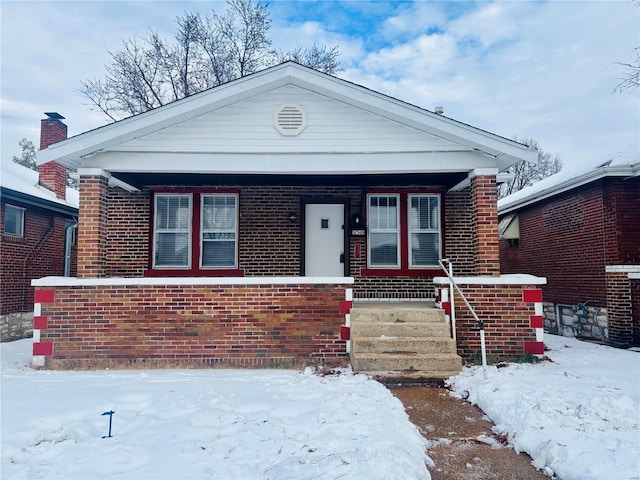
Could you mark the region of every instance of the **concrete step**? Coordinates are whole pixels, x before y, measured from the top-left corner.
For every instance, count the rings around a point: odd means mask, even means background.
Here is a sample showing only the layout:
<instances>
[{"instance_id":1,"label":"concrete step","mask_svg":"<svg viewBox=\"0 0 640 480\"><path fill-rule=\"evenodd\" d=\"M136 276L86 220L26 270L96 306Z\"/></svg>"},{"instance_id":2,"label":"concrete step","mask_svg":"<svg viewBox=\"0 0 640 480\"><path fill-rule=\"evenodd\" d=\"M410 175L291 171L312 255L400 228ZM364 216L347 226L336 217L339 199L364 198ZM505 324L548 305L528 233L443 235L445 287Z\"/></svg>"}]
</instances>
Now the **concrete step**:
<instances>
[{"instance_id":1,"label":"concrete step","mask_svg":"<svg viewBox=\"0 0 640 480\"><path fill-rule=\"evenodd\" d=\"M351 322L374 322L397 323L412 323L416 322L425 323L435 323L444 322L444 311L439 309L431 308L404 306L393 308L386 306L379 306L373 307L369 306L364 308L353 307L351 311Z\"/></svg>"},{"instance_id":2,"label":"concrete step","mask_svg":"<svg viewBox=\"0 0 640 480\"><path fill-rule=\"evenodd\" d=\"M384 371L393 372L416 373L417 371L424 372L428 372L432 375L440 374L449 376L458 374L461 370L462 366L462 359L457 355L440 353L426 354L388 353L390 354L374 353L359 354L355 355L352 352L351 359L351 363L354 371L367 373Z\"/></svg>"},{"instance_id":3,"label":"concrete step","mask_svg":"<svg viewBox=\"0 0 640 480\"><path fill-rule=\"evenodd\" d=\"M351 320L351 337L379 337L383 336L390 337L450 337L450 329L444 320L438 323L434 322L421 323L417 322L410 322L404 323L402 322L394 323L376 321L372 322L356 321Z\"/></svg>"},{"instance_id":4,"label":"concrete step","mask_svg":"<svg viewBox=\"0 0 640 480\"><path fill-rule=\"evenodd\" d=\"M377 337L351 337L351 350L354 354L369 353L419 353L423 354L434 353L443 353L456 354L456 345L454 340L448 337L398 337L381 336Z\"/></svg>"}]
</instances>

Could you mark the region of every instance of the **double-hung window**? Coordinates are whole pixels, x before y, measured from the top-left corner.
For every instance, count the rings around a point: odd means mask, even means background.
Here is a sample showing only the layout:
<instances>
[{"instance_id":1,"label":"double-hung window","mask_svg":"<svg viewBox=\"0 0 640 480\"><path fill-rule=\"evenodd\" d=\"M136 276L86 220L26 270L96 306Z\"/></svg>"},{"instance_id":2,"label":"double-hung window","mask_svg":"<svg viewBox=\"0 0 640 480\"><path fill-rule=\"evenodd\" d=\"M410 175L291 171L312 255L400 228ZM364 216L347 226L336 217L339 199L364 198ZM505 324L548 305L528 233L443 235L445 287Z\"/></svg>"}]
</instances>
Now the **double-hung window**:
<instances>
[{"instance_id":1,"label":"double-hung window","mask_svg":"<svg viewBox=\"0 0 640 480\"><path fill-rule=\"evenodd\" d=\"M154 193L153 245L153 269L160 270L170 269L177 270L187 270L192 273L208 270L222 270L227 271L238 268L238 194L190 192L191 193Z\"/></svg>"},{"instance_id":2,"label":"double-hung window","mask_svg":"<svg viewBox=\"0 0 640 480\"><path fill-rule=\"evenodd\" d=\"M408 275L423 274L425 270L438 269L438 261L441 257L442 243L441 220L441 198L439 193L417 193L402 192L398 193L372 193L367 196L367 223L368 227L367 250L367 268L364 274L385 274Z\"/></svg>"},{"instance_id":3,"label":"double-hung window","mask_svg":"<svg viewBox=\"0 0 640 480\"><path fill-rule=\"evenodd\" d=\"M385 268L396 268L400 266L399 208L399 195L376 195L369 195L367 219L369 228L368 256L370 266Z\"/></svg>"},{"instance_id":4,"label":"double-hung window","mask_svg":"<svg viewBox=\"0 0 640 480\"><path fill-rule=\"evenodd\" d=\"M4 221L4 234L17 237L24 237L24 215L25 209L8 204L5 204Z\"/></svg>"}]
</instances>

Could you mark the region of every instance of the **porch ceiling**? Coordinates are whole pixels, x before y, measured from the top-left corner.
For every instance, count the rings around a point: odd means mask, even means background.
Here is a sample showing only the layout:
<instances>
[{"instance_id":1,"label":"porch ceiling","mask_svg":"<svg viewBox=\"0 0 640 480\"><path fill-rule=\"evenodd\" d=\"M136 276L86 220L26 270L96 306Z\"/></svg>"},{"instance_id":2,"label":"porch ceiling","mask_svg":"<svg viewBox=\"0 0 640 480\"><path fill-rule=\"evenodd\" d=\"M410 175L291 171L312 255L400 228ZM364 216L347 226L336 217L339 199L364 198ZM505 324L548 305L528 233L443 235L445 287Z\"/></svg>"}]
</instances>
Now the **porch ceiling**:
<instances>
[{"instance_id":1,"label":"porch ceiling","mask_svg":"<svg viewBox=\"0 0 640 480\"><path fill-rule=\"evenodd\" d=\"M237 185L264 185L283 186L288 185L311 186L333 185L340 186L346 185L365 186L388 185L409 185L413 184L452 187L468 177L466 172L427 174L333 175L228 175L177 173L135 173L111 171L112 176L141 190L145 186L165 185L214 186Z\"/></svg>"}]
</instances>

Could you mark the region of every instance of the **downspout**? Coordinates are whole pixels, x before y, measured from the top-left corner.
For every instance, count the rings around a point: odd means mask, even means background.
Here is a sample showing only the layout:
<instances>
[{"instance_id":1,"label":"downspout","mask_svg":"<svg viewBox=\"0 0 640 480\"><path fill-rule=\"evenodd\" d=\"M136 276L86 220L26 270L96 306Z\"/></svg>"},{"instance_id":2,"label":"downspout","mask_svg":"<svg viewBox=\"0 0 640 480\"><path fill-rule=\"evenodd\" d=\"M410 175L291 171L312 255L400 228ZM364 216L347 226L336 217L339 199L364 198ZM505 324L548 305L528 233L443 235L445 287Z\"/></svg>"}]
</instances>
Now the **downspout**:
<instances>
[{"instance_id":1,"label":"downspout","mask_svg":"<svg viewBox=\"0 0 640 480\"><path fill-rule=\"evenodd\" d=\"M64 277L70 277L71 260L71 251L73 236L74 231L77 230L78 224L77 220L72 222L73 223L68 223L65 227L65 241L64 264Z\"/></svg>"}]
</instances>

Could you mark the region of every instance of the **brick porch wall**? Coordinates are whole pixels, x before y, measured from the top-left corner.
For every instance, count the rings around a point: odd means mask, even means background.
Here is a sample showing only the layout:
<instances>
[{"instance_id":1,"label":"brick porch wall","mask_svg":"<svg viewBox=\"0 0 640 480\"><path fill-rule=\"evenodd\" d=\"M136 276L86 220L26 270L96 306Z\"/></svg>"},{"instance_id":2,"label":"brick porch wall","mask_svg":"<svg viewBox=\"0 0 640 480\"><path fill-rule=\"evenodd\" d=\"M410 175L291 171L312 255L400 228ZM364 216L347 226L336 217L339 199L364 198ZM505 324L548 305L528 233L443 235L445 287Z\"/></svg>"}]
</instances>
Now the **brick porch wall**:
<instances>
[{"instance_id":1,"label":"brick porch wall","mask_svg":"<svg viewBox=\"0 0 640 480\"><path fill-rule=\"evenodd\" d=\"M465 296L474 309L479 318L484 322L486 353L490 360L502 360L511 359L529 353L542 353L543 343L542 291L539 289L545 280L541 278L534 278L537 282L528 284L515 283L511 284L499 277L468 277L467 279L455 277ZM481 358L481 344L479 327L475 319L457 292L454 297L458 354L465 359ZM438 277L435 281L439 287L448 286L446 278ZM528 292L532 292L540 299L530 300Z\"/></svg>"},{"instance_id":2,"label":"brick porch wall","mask_svg":"<svg viewBox=\"0 0 640 480\"><path fill-rule=\"evenodd\" d=\"M35 280L36 292L34 355L41 357L46 368L91 368L139 366L246 366L250 367L295 366L317 362L347 365L346 341L340 340L340 328L345 322L345 316L339 311L350 283L317 284L301 279L254 279L253 283L242 279L226 279L217 285L213 279L195 279L111 280L93 281L54 279L53 285L46 285L49 279Z\"/></svg>"},{"instance_id":3,"label":"brick porch wall","mask_svg":"<svg viewBox=\"0 0 640 480\"><path fill-rule=\"evenodd\" d=\"M637 291L635 286L636 280L629 280L629 273L640 274L640 265L607 265L605 271L606 281L609 340L613 345L628 346L634 343L634 328L632 294L632 281L634 284L634 291Z\"/></svg>"}]
</instances>

